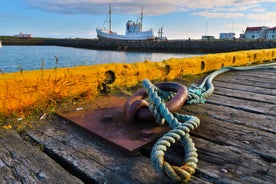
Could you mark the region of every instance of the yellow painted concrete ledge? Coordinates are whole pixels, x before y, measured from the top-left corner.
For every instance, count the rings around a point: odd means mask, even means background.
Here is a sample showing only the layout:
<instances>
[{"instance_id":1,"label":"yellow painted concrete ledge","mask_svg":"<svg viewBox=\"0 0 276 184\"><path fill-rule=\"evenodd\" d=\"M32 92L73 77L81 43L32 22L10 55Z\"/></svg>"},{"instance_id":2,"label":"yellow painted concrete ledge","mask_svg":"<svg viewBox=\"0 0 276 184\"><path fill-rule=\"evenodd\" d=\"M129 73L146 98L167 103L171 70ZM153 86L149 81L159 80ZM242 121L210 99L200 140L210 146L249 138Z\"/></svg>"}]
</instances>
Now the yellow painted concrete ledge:
<instances>
[{"instance_id":1,"label":"yellow painted concrete ledge","mask_svg":"<svg viewBox=\"0 0 276 184\"><path fill-rule=\"evenodd\" d=\"M0 114L7 114L13 111L22 109L39 102L43 103L51 99L79 96L80 94L84 94L92 96L97 96L104 85L107 85L111 88L115 86L122 87L130 87L139 83L146 78L150 80L173 80L187 75L204 73L219 69L226 66L237 66L248 65L256 63L261 63L276 59L276 48L274 49L269 49L245 51L233 52L228 53L210 54L204 56L188 58L173 58L159 62L144 61L131 64L103 64L87 66L82 66L70 68L62 68L43 70L25 71L21 72L0 74Z\"/></svg>"}]
</instances>

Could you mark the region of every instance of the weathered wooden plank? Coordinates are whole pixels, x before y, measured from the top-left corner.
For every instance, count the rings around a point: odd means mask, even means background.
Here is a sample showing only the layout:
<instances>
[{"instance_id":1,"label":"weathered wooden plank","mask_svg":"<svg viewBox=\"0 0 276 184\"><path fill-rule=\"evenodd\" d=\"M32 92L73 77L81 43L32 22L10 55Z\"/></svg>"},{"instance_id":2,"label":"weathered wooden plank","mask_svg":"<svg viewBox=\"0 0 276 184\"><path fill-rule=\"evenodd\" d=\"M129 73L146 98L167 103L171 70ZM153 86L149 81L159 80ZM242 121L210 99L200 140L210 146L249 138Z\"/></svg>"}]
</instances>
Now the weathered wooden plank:
<instances>
[{"instance_id":1,"label":"weathered wooden plank","mask_svg":"<svg viewBox=\"0 0 276 184\"><path fill-rule=\"evenodd\" d=\"M249 80L259 81L261 82L265 82L274 80L275 82L276 76L272 75L270 74L272 73L268 73L264 72L262 74L255 72L253 76L251 73L240 74L242 73L235 73L234 75L238 78L242 78L246 77L247 79L247 76ZM275 71L276 73L276 70Z\"/></svg>"},{"instance_id":2,"label":"weathered wooden plank","mask_svg":"<svg viewBox=\"0 0 276 184\"><path fill-rule=\"evenodd\" d=\"M272 95L260 94L252 92L248 92L241 91L237 89L220 88L215 88L217 89L213 93L221 96L225 96L233 98L249 100L250 101L254 101L259 102L272 104L276 105L276 94ZM228 84L228 87L232 85Z\"/></svg>"},{"instance_id":3,"label":"weathered wooden plank","mask_svg":"<svg viewBox=\"0 0 276 184\"><path fill-rule=\"evenodd\" d=\"M239 88L241 88L241 89L245 86L259 87L264 89L262 90L271 90L271 89L275 90L276 88L275 89L275 84L269 83L264 82L252 81L245 79L240 79L232 78L221 80L221 78L216 78L215 81L219 81L225 83L225 85L229 83L240 84L242 81L242 86L241 84Z\"/></svg>"},{"instance_id":4,"label":"weathered wooden plank","mask_svg":"<svg viewBox=\"0 0 276 184\"><path fill-rule=\"evenodd\" d=\"M250 77L254 76L262 78L269 78L271 75L272 77L276 76L275 69L258 69L254 70L250 70L236 71L233 70L232 72L236 74L238 76L246 76Z\"/></svg>"},{"instance_id":5,"label":"weathered wooden plank","mask_svg":"<svg viewBox=\"0 0 276 184\"><path fill-rule=\"evenodd\" d=\"M265 89L263 90L268 89L276 89L276 83L275 81L270 79L268 80L257 80L252 76L251 78L247 76L237 76L230 72L225 75L216 77L215 80L216 81L226 82L224 83L226 84L230 82L230 83L243 84L239 87L242 88L244 84L245 85L259 87L261 87Z\"/></svg>"},{"instance_id":6,"label":"weathered wooden plank","mask_svg":"<svg viewBox=\"0 0 276 184\"><path fill-rule=\"evenodd\" d=\"M220 106L212 104L200 104L196 105L184 106L184 112L189 112L189 114L196 115L200 115L204 117L206 116L209 117L222 121L226 123L230 123L230 125L235 124L247 127L265 131L268 132L276 133L276 121L275 117L259 114L252 113L229 107L224 106Z\"/></svg>"},{"instance_id":7,"label":"weathered wooden plank","mask_svg":"<svg viewBox=\"0 0 276 184\"><path fill-rule=\"evenodd\" d=\"M254 155L250 150L242 149L233 146L225 145L219 145L209 141L199 138L193 137L194 141L198 150L199 155L198 172L203 173L213 179L214 183L240 183L257 183L270 184L274 182L275 174L269 170L273 169L272 168L271 164L266 161L261 159L258 155ZM227 139L227 137L224 138Z\"/></svg>"},{"instance_id":8,"label":"weathered wooden plank","mask_svg":"<svg viewBox=\"0 0 276 184\"><path fill-rule=\"evenodd\" d=\"M263 81L266 80L276 79L276 70L271 69L269 70L255 70L241 71L235 72L235 75L237 76L241 76L250 77L250 79L253 75L254 78L258 78L258 79Z\"/></svg>"},{"instance_id":9,"label":"weathered wooden plank","mask_svg":"<svg viewBox=\"0 0 276 184\"><path fill-rule=\"evenodd\" d=\"M82 183L82 181L71 175L58 164L37 148L30 145L21 139L21 137L13 130L6 130L0 129L0 173L1 183Z\"/></svg>"},{"instance_id":10,"label":"weathered wooden plank","mask_svg":"<svg viewBox=\"0 0 276 184\"><path fill-rule=\"evenodd\" d=\"M259 94L272 95L276 96L276 89L269 89L267 88L265 89L261 87L258 87L250 85L243 85L241 86L240 84L228 82L223 81L219 81L215 80L213 83L215 87L215 92L217 89L218 88L235 89L235 90L247 92L251 92Z\"/></svg>"},{"instance_id":11,"label":"weathered wooden plank","mask_svg":"<svg viewBox=\"0 0 276 184\"><path fill-rule=\"evenodd\" d=\"M233 98L231 97L227 97L219 95L213 94L212 96L208 98L208 103L211 103L217 105L222 105L238 109L241 109L248 112L261 113L259 114L271 115L275 116L276 114L276 105L272 104L258 102L240 99Z\"/></svg>"},{"instance_id":12,"label":"weathered wooden plank","mask_svg":"<svg viewBox=\"0 0 276 184\"><path fill-rule=\"evenodd\" d=\"M226 119L222 121L206 116L198 116L201 120L201 126L194 131L195 135L203 138L211 142L221 145L231 145L237 147L241 149L249 150L253 153L260 155L262 157L272 161L276 161L276 149L274 146L275 142L275 138L276 138L274 133L266 132L258 130L244 126L234 124L230 126L230 123L225 123ZM251 119L245 120L243 121L251 121Z\"/></svg>"},{"instance_id":13,"label":"weathered wooden plank","mask_svg":"<svg viewBox=\"0 0 276 184\"><path fill-rule=\"evenodd\" d=\"M274 162L275 163L270 163L269 167L267 171L267 174L271 175L269 176L274 176L275 178L276 174L276 163Z\"/></svg>"},{"instance_id":14,"label":"weathered wooden plank","mask_svg":"<svg viewBox=\"0 0 276 184\"><path fill-rule=\"evenodd\" d=\"M264 159L261 159L258 154L251 153L251 150L241 149L238 147L226 144L219 144L205 139L194 134L192 137L198 151L199 157L198 166L194 177L206 178L213 183L238 183L236 184L245 183L269 183L273 182L274 178L274 173L273 168L275 167L273 162L268 162ZM180 143L177 143L172 146L174 150L168 149L166 158L169 163L172 159L176 163L181 163L183 160L183 149Z\"/></svg>"}]
</instances>

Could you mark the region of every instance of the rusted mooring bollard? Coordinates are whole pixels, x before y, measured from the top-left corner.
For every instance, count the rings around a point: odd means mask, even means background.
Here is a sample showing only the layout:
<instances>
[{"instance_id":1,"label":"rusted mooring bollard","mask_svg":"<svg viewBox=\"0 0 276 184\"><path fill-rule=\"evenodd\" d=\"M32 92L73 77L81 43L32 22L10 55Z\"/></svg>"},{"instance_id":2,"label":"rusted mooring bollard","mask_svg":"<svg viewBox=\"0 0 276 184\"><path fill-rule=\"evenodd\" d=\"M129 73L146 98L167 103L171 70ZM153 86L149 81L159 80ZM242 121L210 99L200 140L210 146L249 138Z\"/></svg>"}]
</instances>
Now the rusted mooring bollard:
<instances>
[{"instance_id":1,"label":"rusted mooring bollard","mask_svg":"<svg viewBox=\"0 0 276 184\"><path fill-rule=\"evenodd\" d=\"M142 120L153 121L154 119L152 114L148 108L149 104L148 103L145 99L148 95L146 91L144 89L140 89L134 94L130 97L127 100L124 106L125 123L129 123L133 122L137 120ZM171 113L173 113L177 111L185 102L188 96L188 92L187 88L183 85L178 83L170 82L163 82L155 84L156 87L167 92L171 92L176 94L166 103L166 106Z\"/></svg>"}]
</instances>

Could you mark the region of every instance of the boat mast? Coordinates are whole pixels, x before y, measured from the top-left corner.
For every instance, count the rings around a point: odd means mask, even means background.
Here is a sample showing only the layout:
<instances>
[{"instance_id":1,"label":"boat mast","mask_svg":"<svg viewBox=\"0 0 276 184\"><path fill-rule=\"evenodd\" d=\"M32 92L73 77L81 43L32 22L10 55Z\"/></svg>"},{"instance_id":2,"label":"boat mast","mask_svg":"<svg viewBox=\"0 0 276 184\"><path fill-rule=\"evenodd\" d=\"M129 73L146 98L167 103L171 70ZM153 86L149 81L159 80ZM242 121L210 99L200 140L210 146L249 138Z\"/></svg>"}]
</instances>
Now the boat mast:
<instances>
[{"instance_id":1,"label":"boat mast","mask_svg":"<svg viewBox=\"0 0 276 184\"><path fill-rule=\"evenodd\" d=\"M141 30L142 32L143 19L143 6L141 6L141 15L140 20L141 26Z\"/></svg>"},{"instance_id":2,"label":"boat mast","mask_svg":"<svg viewBox=\"0 0 276 184\"><path fill-rule=\"evenodd\" d=\"M111 30L111 5L109 5L109 22L108 20L109 24L109 33L113 32Z\"/></svg>"}]
</instances>

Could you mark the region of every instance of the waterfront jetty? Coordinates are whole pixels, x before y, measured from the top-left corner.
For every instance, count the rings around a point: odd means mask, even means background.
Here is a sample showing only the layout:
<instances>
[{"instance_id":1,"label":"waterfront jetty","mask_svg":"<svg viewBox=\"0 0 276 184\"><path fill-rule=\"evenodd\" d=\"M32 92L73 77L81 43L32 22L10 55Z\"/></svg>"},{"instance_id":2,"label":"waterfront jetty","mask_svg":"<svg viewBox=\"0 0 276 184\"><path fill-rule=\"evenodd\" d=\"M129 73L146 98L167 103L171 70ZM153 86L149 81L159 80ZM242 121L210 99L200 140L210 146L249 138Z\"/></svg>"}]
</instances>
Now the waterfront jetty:
<instances>
[{"instance_id":1,"label":"waterfront jetty","mask_svg":"<svg viewBox=\"0 0 276 184\"><path fill-rule=\"evenodd\" d=\"M199 158L197 170L189 183L195 184L224 183L259 183L270 184L275 180L276 172L276 150L275 146L276 134L276 106L275 69L266 70L233 71L218 76L214 81L215 90L213 95L208 98L205 104L183 106L179 112L199 117L201 124L191 135L198 150ZM152 144L135 153L130 155L110 145L83 129L56 115L40 121L38 127L19 134L12 129L0 130L0 176L2 181L8 183L100 183L173 183L167 178L157 174L151 166L149 156ZM168 152L168 159L176 163L183 159L183 148L176 143ZM86 111L84 103L70 108L81 108ZM107 100L113 96L103 97Z\"/></svg>"},{"instance_id":2,"label":"waterfront jetty","mask_svg":"<svg viewBox=\"0 0 276 184\"><path fill-rule=\"evenodd\" d=\"M273 40L244 40L240 39L232 40L197 40L193 39L177 40L162 40L140 41L142 40L137 41L115 40L108 41L106 40L104 41L96 39L81 39L77 38L73 39L64 39L42 38L31 38L25 39L12 37L2 36L0 38L3 42L3 45L48 45L63 46L81 48L100 50L130 51L153 52L167 52L202 53L214 53L229 52L245 50L265 49L276 48L276 42Z\"/></svg>"}]
</instances>

